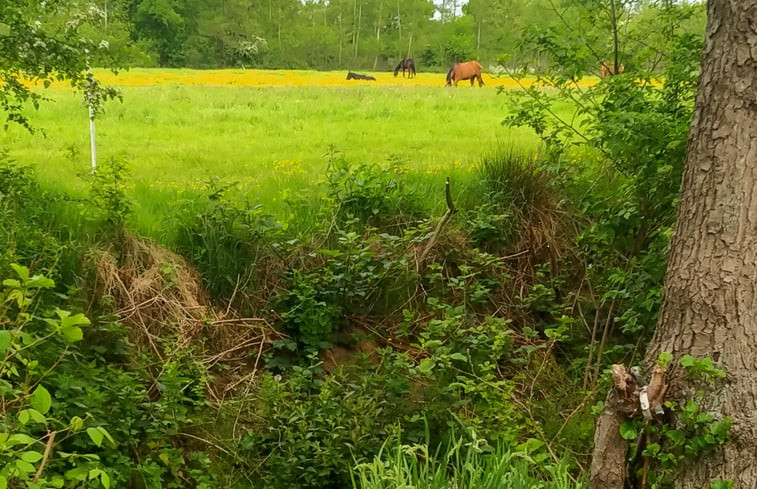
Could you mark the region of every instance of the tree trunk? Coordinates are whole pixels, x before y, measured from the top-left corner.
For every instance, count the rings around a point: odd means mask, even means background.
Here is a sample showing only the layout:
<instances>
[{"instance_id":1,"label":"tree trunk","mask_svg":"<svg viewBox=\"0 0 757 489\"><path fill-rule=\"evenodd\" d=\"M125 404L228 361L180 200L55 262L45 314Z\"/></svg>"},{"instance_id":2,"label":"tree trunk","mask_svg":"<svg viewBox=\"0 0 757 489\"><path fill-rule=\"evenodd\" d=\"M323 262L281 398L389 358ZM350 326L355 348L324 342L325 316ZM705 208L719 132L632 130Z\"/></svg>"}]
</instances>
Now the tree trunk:
<instances>
[{"instance_id":1,"label":"tree trunk","mask_svg":"<svg viewBox=\"0 0 757 489\"><path fill-rule=\"evenodd\" d=\"M707 34L695 112L691 127L676 228L672 241L660 319L645 360L649 367L662 351L674 354L667 398L682 399L692 396L678 364L682 355L713 358L727 374L724 389L709 388L706 410L718 416L729 416L733 421L730 440L715 454L685 465L675 483L675 489L709 489L711 480L734 480L734 489L752 489L757 487L757 24L757 0L709 0Z\"/></svg>"},{"instance_id":2,"label":"tree trunk","mask_svg":"<svg viewBox=\"0 0 757 489\"><path fill-rule=\"evenodd\" d=\"M381 0L379 4L378 16L376 24L376 53L373 65L373 71L375 71L377 67L378 61L381 51L380 36L382 23L383 5L383 0Z\"/></svg>"}]
</instances>

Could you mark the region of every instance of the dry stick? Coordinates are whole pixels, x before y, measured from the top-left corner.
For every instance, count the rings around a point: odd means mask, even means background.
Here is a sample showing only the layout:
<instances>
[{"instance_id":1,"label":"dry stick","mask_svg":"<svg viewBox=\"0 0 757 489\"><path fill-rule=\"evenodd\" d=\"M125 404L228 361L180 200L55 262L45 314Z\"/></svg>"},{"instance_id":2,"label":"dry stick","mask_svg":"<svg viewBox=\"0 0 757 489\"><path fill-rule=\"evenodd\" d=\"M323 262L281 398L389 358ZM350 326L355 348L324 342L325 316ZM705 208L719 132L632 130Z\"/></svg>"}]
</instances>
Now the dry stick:
<instances>
[{"instance_id":1,"label":"dry stick","mask_svg":"<svg viewBox=\"0 0 757 489\"><path fill-rule=\"evenodd\" d=\"M591 368L595 345L596 347L596 335L598 326L600 310L599 306L597 303L593 288L590 281L587 281L588 286L595 309L595 315L591 332L591 341L589 349L589 352L583 378L582 390L586 391L591 373ZM579 303L579 309L582 319L586 322L582 311Z\"/></svg>"},{"instance_id":2,"label":"dry stick","mask_svg":"<svg viewBox=\"0 0 757 489\"><path fill-rule=\"evenodd\" d=\"M605 323L601 341L597 353L597 359L593 374L592 381L591 390L596 391L597 384L599 377L602 358L606 342L613 319L614 308L616 303L616 299L613 299L612 303L611 303Z\"/></svg>"},{"instance_id":3,"label":"dry stick","mask_svg":"<svg viewBox=\"0 0 757 489\"><path fill-rule=\"evenodd\" d=\"M450 180L447 176L445 186L445 193L447 206L447 210L437 225L428 242L417 263L417 269L419 270L422 263L424 263L431 250L438 240L442 230L449 220L452 214L456 212L456 209L452 200L450 184Z\"/></svg>"},{"instance_id":4,"label":"dry stick","mask_svg":"<svg viewBox=\"0 0 757 489\"><path fill-rule=\"evenodd\" d=\"M47 436L47 440L45 448L41 462L37 470L33 479L34 483L38 482L46 465L50 455L54 442L57 431L49 431Z\"/></svg>"},{"instance_id":5,"label":"dry stick","mask_svg":"<svg viewBox=\"0 0 757 489\"><path fill-rule=\"evenodd\" d=\"M235 388L240 384L246 381L255 377L257 373L264 345L267 343L266 339L264 334L263 340L260 343L260 345L252 372L226 387L224 391L225 392L231 391Z\"/></svg>"},{"instance_id":6,"label":"dry stick","mask_svg":"<svg viewBox=\"0 0 757 489\"><path fill-rule=\"evenodd\" d=\"M591 367L593 359L594 350L596 345L596 336L598 324L599 315L600 311L598 309L595 311L595 315L591 332L591 340L589 348L588 356L583 377L582 390L586 391L591 373ZM580 305L579 308L580 311Z\"/></svg>"}]
</instances>

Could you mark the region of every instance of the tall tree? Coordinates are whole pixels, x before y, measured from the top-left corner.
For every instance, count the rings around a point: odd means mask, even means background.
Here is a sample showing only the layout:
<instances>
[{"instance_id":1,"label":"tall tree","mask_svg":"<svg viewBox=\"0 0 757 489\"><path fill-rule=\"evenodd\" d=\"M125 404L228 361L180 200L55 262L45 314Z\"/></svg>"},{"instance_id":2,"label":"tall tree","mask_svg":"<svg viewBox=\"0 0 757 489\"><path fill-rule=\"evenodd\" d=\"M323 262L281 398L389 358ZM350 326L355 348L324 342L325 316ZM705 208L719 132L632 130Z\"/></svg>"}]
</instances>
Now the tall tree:
<instances>
[{"instance_id":1,"label":"tall tree","mask_svg":"<svg viewBox=\"0 0 757 489\"><path fill-rule=\"evenodd\" d=\"M73 87L90 92L93 102L99 102L104 98L116 96L115 89L101 89L97 83L88 73L90 56L97 54L104 61L108 59L108 45L98 39L93 40L82 34L84 26L94 20L88 11L75 3L62 0L48 0L44 2L30 2L26 0L3 0L0 4L0 111L5 112L8 121L16 122L29 127L29 122L23 113L24 103L29 102L36 106L43 97L29 86L29 81L46 85L55 80L69 80Z\"/></svg>"},{"instance_id":2,"label":"tall tree","mask_svg":"<svg viewBox=\"0 0 757 489\"><path fill-rule=\"evenodd\" d=\"M686 467L674 486L681 489L708 488L710 479L733 480L735 489L757 488L757 309L757 128L757 33L754 22L757 17L757 0L709 0L706 43L695 113L691 127L676 230L672 241L660 320L647 355L647 365L651 364L660 352L671 352L676 360L686 353L696 357L708 356L721 363L727 374L727 386L723 392L709 391L707 411L733 420L731 437L721 453ZM683 397L689 389L679 367L671 372L672 397Z\"/></svg>"},{"instance_id":3,"label":"tall tree","mask_svg":"<svg viewBox=\"0 0 757 489\"><path fill-rule=\"evenodd\" d=\"M673 360L668 375L667 399L677 401L689 400L696 390L700 409L715 419L731 418L732 422L730 437L721 450L700 460L682 464L674 482L675 489L710 488L712 481L725 481L719 486L746 489L757 487L757 300L757 177L757 32L753 27L757 15L757 0L709 0L706 40L695 110L690 130L676 229L672 241L659 322L646 356L646 365L650 368L663 352L672 354ZM601 422L609 418L607 410L602 414L595 439L595 455L592 467L592 488L597 489L623 488L624 456L608 448L622 444L616 424ZM686 376L680 360L686 355L712 358L726 373L726 384L696 383Z\"/></svg>"}]
</instances>

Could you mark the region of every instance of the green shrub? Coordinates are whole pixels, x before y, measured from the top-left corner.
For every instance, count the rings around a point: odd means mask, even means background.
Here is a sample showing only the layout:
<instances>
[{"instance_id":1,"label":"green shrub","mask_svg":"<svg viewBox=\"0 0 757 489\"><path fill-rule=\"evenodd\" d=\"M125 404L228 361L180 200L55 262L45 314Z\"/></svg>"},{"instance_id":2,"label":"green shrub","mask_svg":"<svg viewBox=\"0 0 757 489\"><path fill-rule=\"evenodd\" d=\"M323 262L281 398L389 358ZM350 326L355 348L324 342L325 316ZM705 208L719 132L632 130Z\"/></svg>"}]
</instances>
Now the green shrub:
<instances>
[{"instance_id":1,"label":"green shrub","mask_svg":"<svg viewBox=\"0 0 757 489\"><path fill-rule=\"evenodd\" d=\"M225 193L234 185L222 185L218 180L209 180L206 186L206 196L184 202L174 218L174 225L177 230L176 245L179 251L188 258L201 274L205 286L212 298L221 301L229 301L239 287L251 291L264 278L256 275L256 266L262 258L272 255L282 227L259 206L242 199L228 198ZM238 301L244 300L246 293L236 295ZM240 310L250 306L238 303Z\"/></svg>"},{"instance_id":2,"label":"green shrub","mask_svg":"<svg viewBox=\"0 0 757 489\"><path fill-rule=\"evenodd\" d=\"M62 295L50 293L55 283L42 275L30 275L28 268L15 265L16 278L5 280L0 310L3 327L0 331L0 393L4 399L0 413L0 483L7 481L11 487L60 487L64 484L79 487L150 487L181 488L190 483L193 487L216 488L217 475L206 465L209 457L202 448L188 448L184 433L190 432L206 412L205 386L206 378L204 366L186 357L174 356L152 379L151 368L138 365L147 359L136 358L121 326L107 321L92 323L85 315L60 308ZM42 464L42 455L48 443L54 444L37 485L32 480ZM124 362L140 368L130 369Z\"/></svg>"},{"instance_id":3,"label":"green shrub","mask_svg":"<svg viewBox=\"0 0 757 489\"><path fill-rule=\"evenodd\" d=\"M295 367L285 381L270 374L264 376L258 393L260 408L257 412L257 428L243 437L240 446L244 457L250 460L250 465L258 467L255 476L262 488L313 488L324 489L345 487L349 480L349 471L354 460L366 461L376 453L396 420L391 415L392 406L388 402L380 377L368 373L357 375L341 371L325 376L320 375L318 367Z\"/></svg>"},{"instance_id":4,"label":"green shrub","mask_svg":"<svg viewBox=\"0 0 757 489\"><path fill-rule=\"evenodd\" d=\"M328 196L332 204L337 221L343 223L351 222L369 226L382 227L399 224L411 217L420 214L418 204L420 199L414 193L412 188L403 181L402 176L406 171L401 165L399 161L393 160L384 165L372 164L361 164L353 167L339 154L333 151L329 154L329 163L327 173Z\"/></svg>"}]
</instances>

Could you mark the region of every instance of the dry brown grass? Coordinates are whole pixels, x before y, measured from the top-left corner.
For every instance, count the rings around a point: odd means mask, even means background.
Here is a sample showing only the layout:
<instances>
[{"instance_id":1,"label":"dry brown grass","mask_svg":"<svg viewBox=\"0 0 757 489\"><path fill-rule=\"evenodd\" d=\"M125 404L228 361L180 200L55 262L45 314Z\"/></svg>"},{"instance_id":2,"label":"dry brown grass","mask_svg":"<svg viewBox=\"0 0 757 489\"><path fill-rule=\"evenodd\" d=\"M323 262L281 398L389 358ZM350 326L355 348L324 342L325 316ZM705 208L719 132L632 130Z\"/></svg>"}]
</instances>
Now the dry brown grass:
<instances>
[{"instance_id":1,"label":"dry brown grass","mask_svg":"<svg viewBox=\"0 0 757 489\"><path fill-rule=\"evenodd\" d=\"M227 394L243 384L254 381L259 369L261 354L272 339L280 336L265 319L240 317L229 307L219 311L210 304L199 275L182 257L147 240L131 235L124 235L117 253L113 247L92 252L97 278L96 289L101 296L110 298L114 312L128 329L131 339L138 348L148 348L161 363L166 362L179 351L191 349L211 370L223 364L223 378L216 377L212 385L208 385L211 397L220 402Z\"/></svg>"}]
</instances>

